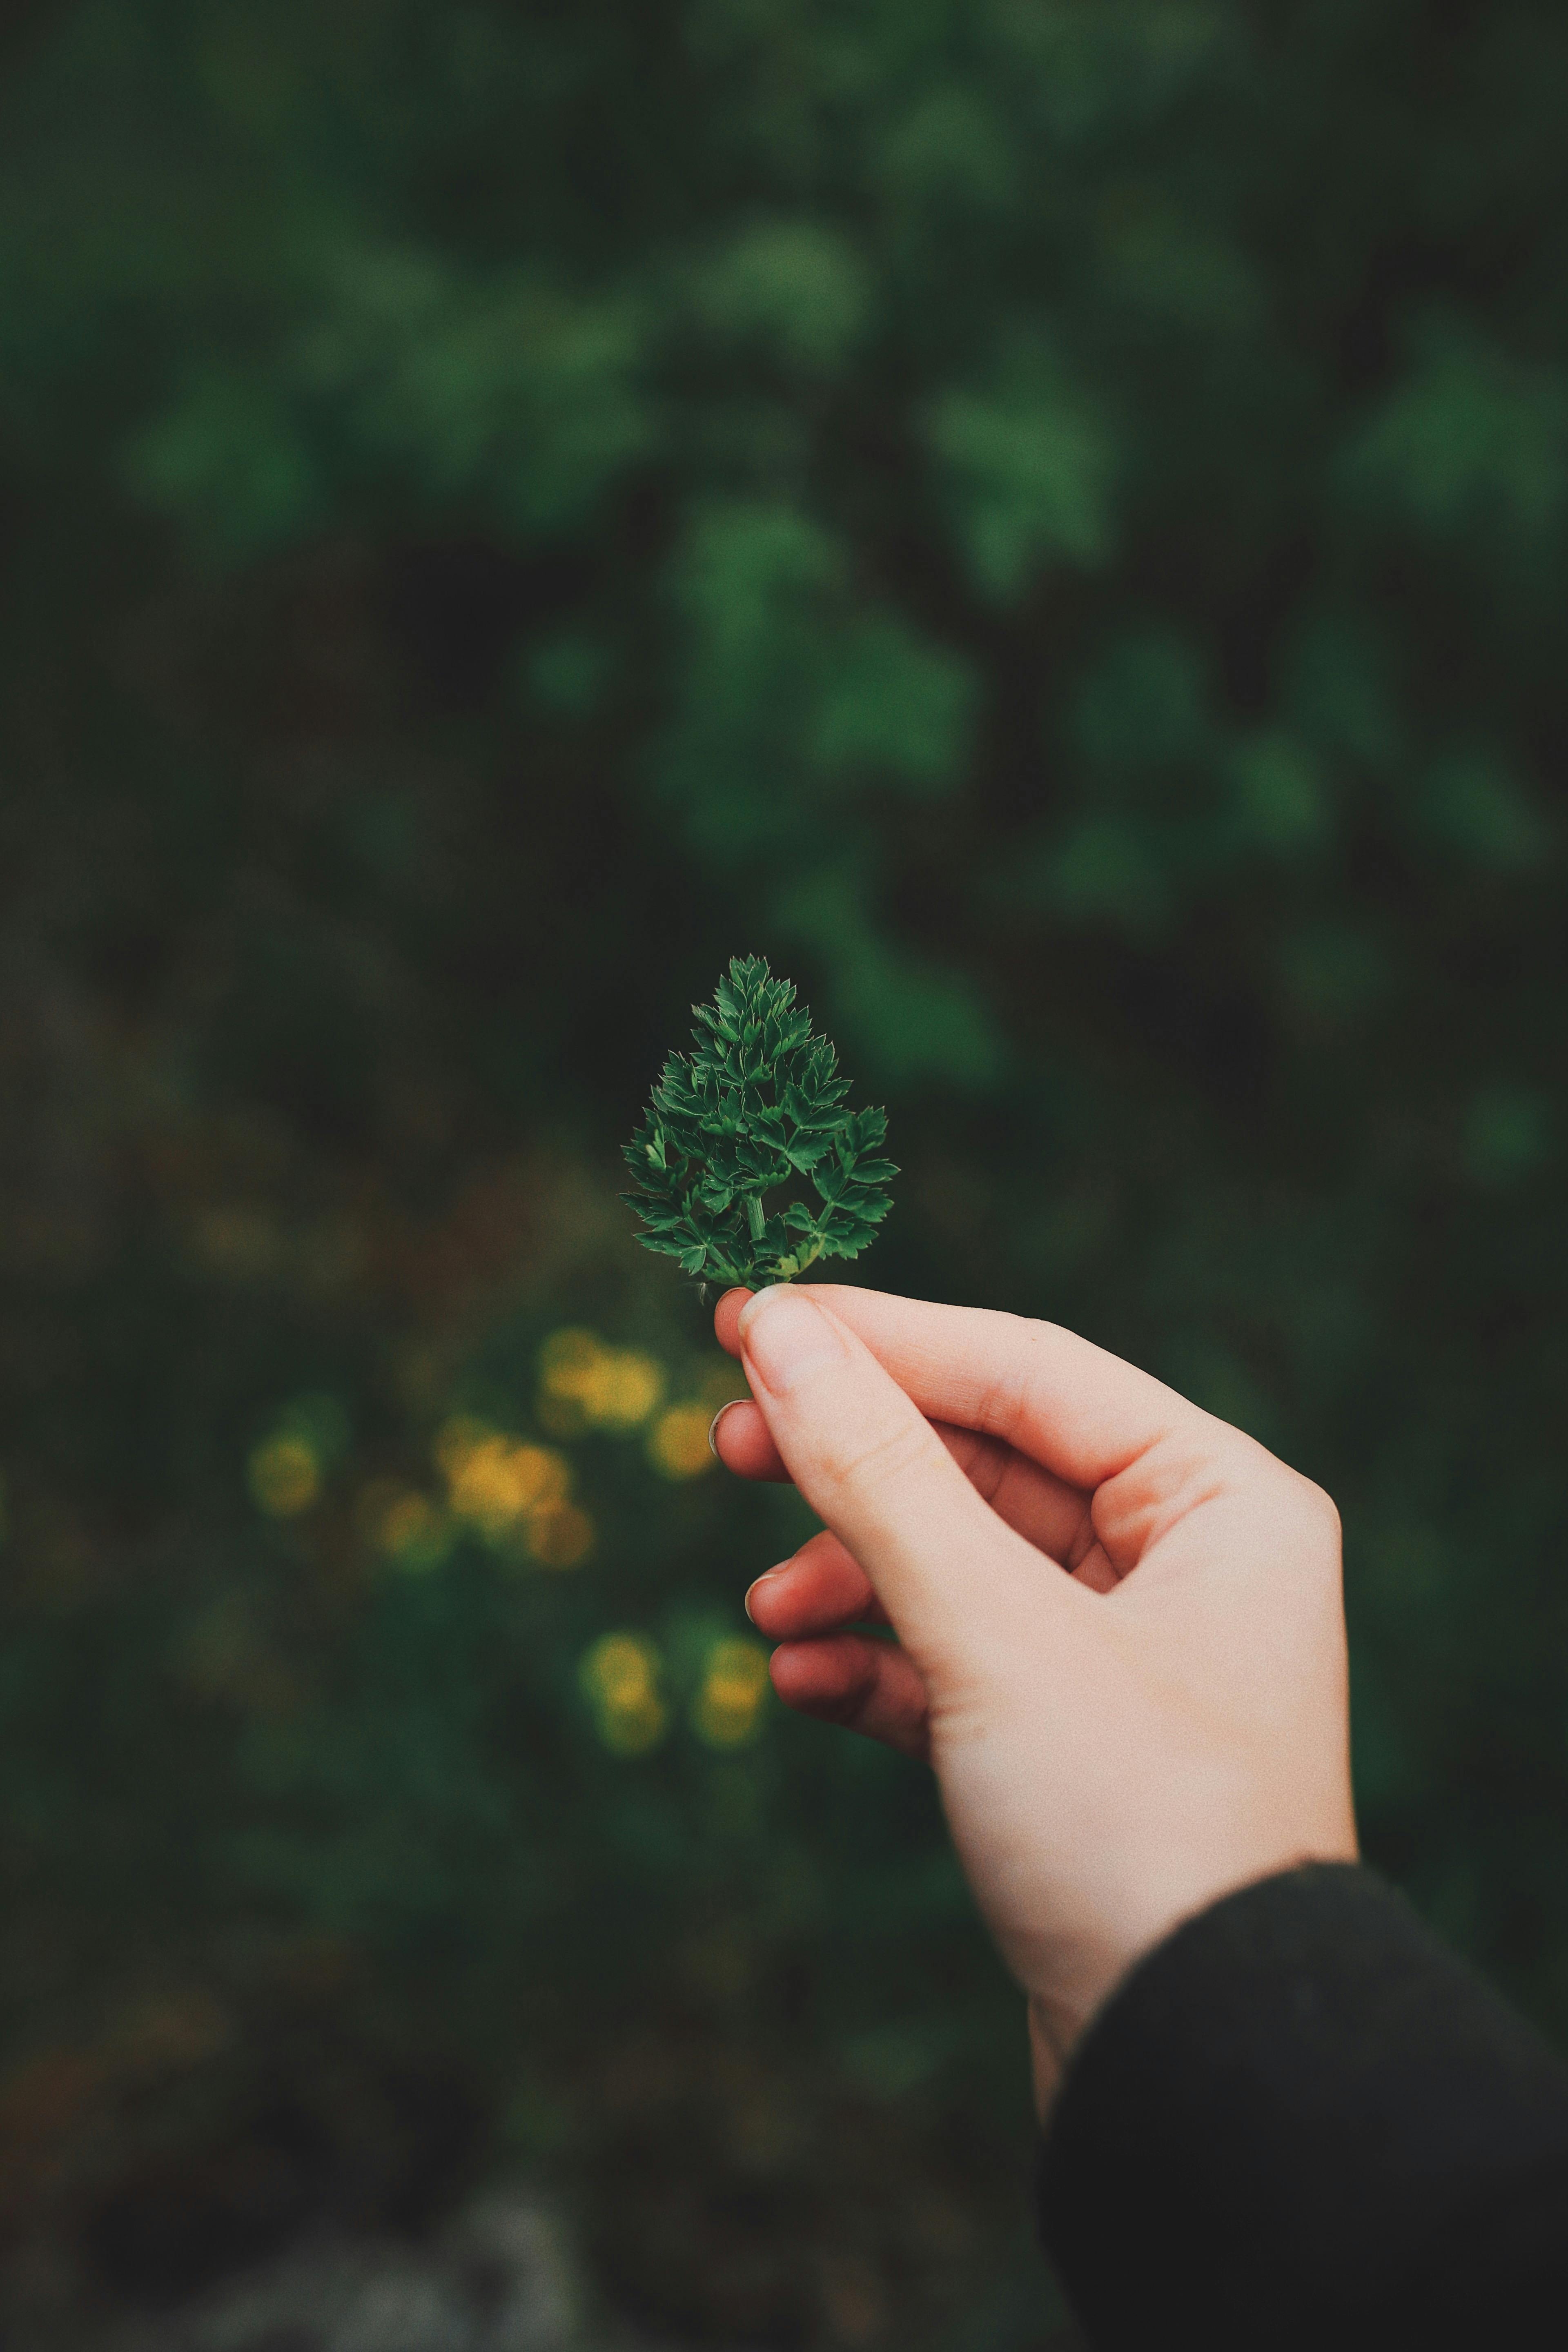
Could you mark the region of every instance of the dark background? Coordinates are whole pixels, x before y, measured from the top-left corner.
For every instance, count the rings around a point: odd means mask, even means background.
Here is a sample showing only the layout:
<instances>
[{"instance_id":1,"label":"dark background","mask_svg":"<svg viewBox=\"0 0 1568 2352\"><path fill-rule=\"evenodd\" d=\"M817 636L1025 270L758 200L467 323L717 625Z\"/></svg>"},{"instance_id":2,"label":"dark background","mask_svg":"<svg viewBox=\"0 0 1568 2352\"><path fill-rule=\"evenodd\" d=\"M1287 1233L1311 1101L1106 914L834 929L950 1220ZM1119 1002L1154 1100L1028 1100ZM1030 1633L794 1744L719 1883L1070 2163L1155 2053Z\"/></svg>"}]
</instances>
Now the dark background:
<instances>
[{"instance_id":1,"label":"dark background","mask_svg":"<svg viewBox=\"0 0 1568 2352\"><path fill-rule=\"evenodd\" d=\"M616 1158L662 1057L731 952L762 951L798 982L865 1097L887 1102L901 1179L868 1281L1064 1319L1243 1424L1332 1491L1346 1520L1359 1796L1368 1852L1557 2038L1568 2038L1568 1591L1563 1574L1564 591L1568 575L1568 17L1526 0L34 0L0 34L0 2242L32 2342L182 2296L316 2224L419 2236L487 2178L533 2180L568 2210L605 2306L685 2342L1024 2351L1052 2322L1026 2214L1029 2130L1018 2004L973 1926L922 1776L761 1698L739 1596L800 1530L792 1497L731 1488L692 1444L728 1382L691 1286L632 1245Z\"/></svg>"}]
</instances>

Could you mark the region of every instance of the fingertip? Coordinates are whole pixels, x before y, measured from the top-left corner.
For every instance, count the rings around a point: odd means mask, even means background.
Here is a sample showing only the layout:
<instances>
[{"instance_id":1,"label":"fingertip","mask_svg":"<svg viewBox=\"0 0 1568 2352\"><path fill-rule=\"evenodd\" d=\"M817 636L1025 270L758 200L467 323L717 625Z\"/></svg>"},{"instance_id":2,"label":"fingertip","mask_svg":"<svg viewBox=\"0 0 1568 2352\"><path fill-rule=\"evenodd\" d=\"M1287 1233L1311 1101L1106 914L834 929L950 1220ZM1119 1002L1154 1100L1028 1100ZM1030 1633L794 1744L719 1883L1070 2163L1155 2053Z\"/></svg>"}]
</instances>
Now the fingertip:
<instances>
[{"instance_id":1,"label":"fingertip","mask_svg":"<svg viewBox=\"0 0 1568 2352\"><path fill-rule=\"evenodd\" d=\"M840 1328L808 1295L788 1284L776 1284L752 1296L738 1318L738 1332L753 1390L760 1383L774 1398L785 1397L826 1366L845 1360L848 1353Z\"/></svg>"},{"instance_id":2,"label":"fingertip","mask_svg":"<svg viewBox=\"0 0 1568 2352\"><path fill-rule=\"evenodd\" d=\"M796 1564L794 1559L779 1564L754 1580L744 1596L744 1607L751 1621L759 1630L776 1638L796 1629L787 1627L789 1596L784 1582L786 1572Z\"/></svg>"},{"instance_id":3,"label":"fingertip","mask_svg":"<svg viewBox=\"0 0 1568 2352\"><path fill-rule=\"evenodd\" d=\"M748 1287L733 1286L720 1297L714 1310L715 1333L720 1344L729 1355L739 1357L741 1350L739 1324L742 1312L753 1295Z\"/></svg>"},{"instance_id":4,"label":"fingertip","mask_svg":"<svg viewBox=\"0 0 1568 2352\"><path fill-rule=\"evenodd\" d=\"M908 1654L889 1645L848 1634L780 1643L770 1659L770 1675L776 1696L793 1710L861 1733L918 1760L929 1760L928 1709L924 1687Z\"/></svg>"},{"instance_id":5,"label":"fingertip","mask_svg":"<svg viewBox=\"0 0 1568 2352\"><path fill-rule=\"evenodd\" d=\"M788 1483L790 1477L760 1410L752 1397L734 1398L720 1409L710 1427L709 1442L715 1457L732 1474L756 1482Z\"/></svg>"},{"instance_id":6,"label":"fingertip","mask_svg":"<svg viewBox=\"0 0 1568 2352\"><path fill-rule=\"evenodd\" d=\"M770 1675L775 1693L784 1703L798 1710L814 1712L843 1709L868 1685L870 1671L861 1645L851 1637L820 1637L780 1640L770 1657Z\"/></svg>"},{"instance_id":7,"label":"fingertip","mask_svg":"<svg viewBox=\"0 0 1568 2352\"><path fill-rule=\"evenodd\" d=\"M722 1462L723 1457L717 1441L717 1433L722 1418L733 1409L734 1405L743 1401L739 1399L731 1399L720 1406L713 1415L709 1426L707 1435L709 1449L714 1458Z\"/></svg>"}]
</instances>

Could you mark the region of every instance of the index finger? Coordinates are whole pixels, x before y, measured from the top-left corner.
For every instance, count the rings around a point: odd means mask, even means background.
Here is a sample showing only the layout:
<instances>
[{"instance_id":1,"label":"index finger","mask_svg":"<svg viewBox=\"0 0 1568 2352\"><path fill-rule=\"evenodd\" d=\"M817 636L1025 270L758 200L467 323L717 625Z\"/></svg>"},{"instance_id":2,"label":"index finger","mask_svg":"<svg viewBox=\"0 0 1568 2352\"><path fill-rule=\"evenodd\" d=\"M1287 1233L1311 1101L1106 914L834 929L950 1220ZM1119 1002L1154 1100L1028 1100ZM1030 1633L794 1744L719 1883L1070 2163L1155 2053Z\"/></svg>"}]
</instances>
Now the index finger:
<instances>
[{"instance_id":1,"label":"index finger","mask_svg":"<svg viewBox=\"0 0 1568 2352\"><path fill-rule=\"evenodd\" d=\"M1158 1380L1063 1328L999 1311L916 1300L849 1286L795 1284L860 1339L926 1417L995 1436L1073 1486L1090 1490L1116 1476L1174 1429L1202 1423L1210 1418ZM721 1346L739 1355L738 1318L750 1293L734 1289L719 1301L714 1321Z\"/></svg>"},{"instance_id":2,"label":"index finger","mask_svg":"<svg viewBox=\"0 0 1568 2352\"><path fill-rule=\"evenodd\" d=\"M1077 1571L1092 1548L1095 1535L1086 1494L1055 1476L1016 1449L982 1433L933 1420L930 1424L980 1496L1010 1528L1070 1570ZM711 1452L733 1474L753 1481L791 1482L791 1476L756 1401L738 1398L721 1409L710 1430Z\"/></svg>"},{"instance_id":3,"label":"index finger","mask_svg":"<svg viewBox=\"0 0 1568 2352\"><path fill-rule=\"evenodd\" d=\"M742 1332L748 1376L775 1443L800 1491L863 1570L900 1638L922 1664L942 1649L972 1650L983 1625L1005 1648L1016 1641L1019 1602L1058 1612L1081 1604L1083 1593L1065 1577L1041 1574L1040 1554L988 1508L917 1407L866 1345L815 1296L793 1286L766 1290L748 1303Z\"/></svg>"}]
</instances>

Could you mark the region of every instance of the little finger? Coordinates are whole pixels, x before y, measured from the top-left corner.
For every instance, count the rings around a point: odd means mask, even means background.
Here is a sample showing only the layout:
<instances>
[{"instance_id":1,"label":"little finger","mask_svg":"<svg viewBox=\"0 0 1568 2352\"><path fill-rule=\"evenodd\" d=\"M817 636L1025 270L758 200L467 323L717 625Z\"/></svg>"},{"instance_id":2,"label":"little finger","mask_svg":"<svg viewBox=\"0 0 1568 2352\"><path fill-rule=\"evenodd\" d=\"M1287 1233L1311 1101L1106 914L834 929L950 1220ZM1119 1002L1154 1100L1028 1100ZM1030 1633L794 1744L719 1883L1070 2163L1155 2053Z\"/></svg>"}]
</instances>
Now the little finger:
<instances>
[{"instance_id":1,"label":"little finger","mask_svg":"<svg viewBox=\"0 0 1568 2352\"><path fill-rule=\"evenodd\" d=\"M928 1701L921 1677L906 1653L891 1643L856 1634L841 1633L813 1640L785 1643L774 1651L771 1664L772 1683L782 1702L797 1711L872 1738L919 1761L929 1759Z\"/></svg>"},{"instance_id":2,"label":"little finger","mask_svg":"<svg viewBox=\"0 0 1568 2352\"><path fill-rule=\"evenodd\" d=\"M887 1615L858 1562L832 1531L824 1530L807 1542L794 1556L756 1580L744 1597L748 1615L762 1633L776 1641L819 1635L856 1623L888 1624Z\"/></svg>"}]
</instances>

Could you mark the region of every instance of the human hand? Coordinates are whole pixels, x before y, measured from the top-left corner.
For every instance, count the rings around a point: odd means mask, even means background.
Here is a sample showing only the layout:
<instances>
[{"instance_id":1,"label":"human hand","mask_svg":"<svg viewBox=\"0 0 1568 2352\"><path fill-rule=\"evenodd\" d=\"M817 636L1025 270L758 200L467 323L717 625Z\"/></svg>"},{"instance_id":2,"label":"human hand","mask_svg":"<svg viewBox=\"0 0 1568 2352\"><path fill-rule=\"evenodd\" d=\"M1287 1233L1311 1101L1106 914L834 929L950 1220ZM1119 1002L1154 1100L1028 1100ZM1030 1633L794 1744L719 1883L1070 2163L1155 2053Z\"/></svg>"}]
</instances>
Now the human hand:
<instances>
[{"instance_id":1,"label":"human hand","mask_svg":"<svg viewBox=\"0 0 1568 2352\"><path fill-rule=\"evenodd\" d=\"M1338 1517L1327 1496L1250 1439L1116 1358L1057 1327L990 1311L929 1304L842 1286L798 1285L721 1299L715 1318L721 1342L743 1363L754 1397L726 1408L714 1426L715 1451L739 1475L793 1479L826 1528L750 1588L746 1607L774 1649L773 1684L784 1703L932 1762L961 1864L1005 1961L1027 1996L1037 2100L1044 2113L1070 2046L1121 1977L1175 1926L1231 1890L1302 1861L1355 1858ZM899 1646L852 1629L889 1624Z\"/></svg>"}]
</instances>

